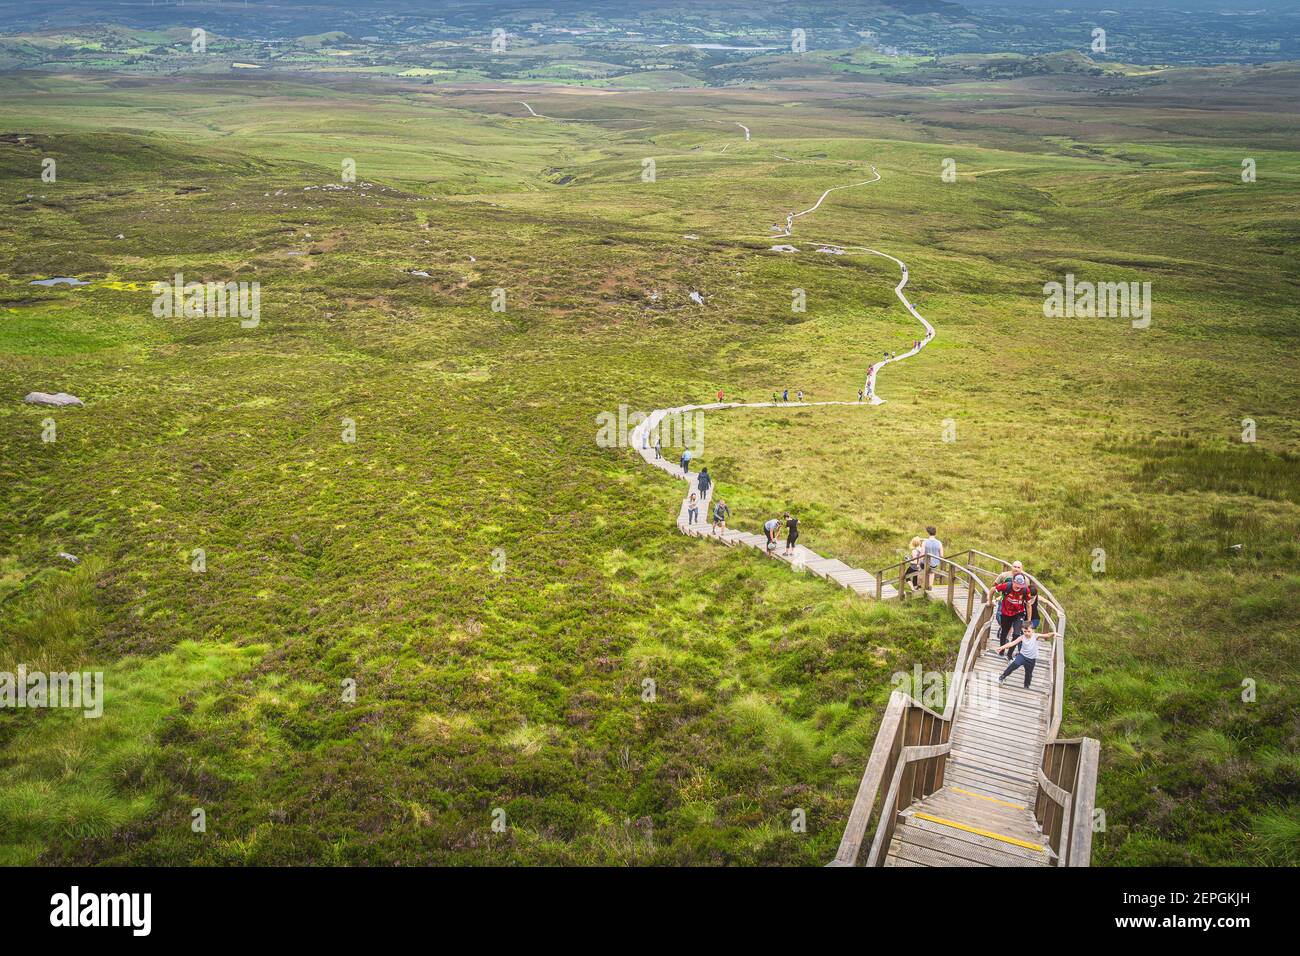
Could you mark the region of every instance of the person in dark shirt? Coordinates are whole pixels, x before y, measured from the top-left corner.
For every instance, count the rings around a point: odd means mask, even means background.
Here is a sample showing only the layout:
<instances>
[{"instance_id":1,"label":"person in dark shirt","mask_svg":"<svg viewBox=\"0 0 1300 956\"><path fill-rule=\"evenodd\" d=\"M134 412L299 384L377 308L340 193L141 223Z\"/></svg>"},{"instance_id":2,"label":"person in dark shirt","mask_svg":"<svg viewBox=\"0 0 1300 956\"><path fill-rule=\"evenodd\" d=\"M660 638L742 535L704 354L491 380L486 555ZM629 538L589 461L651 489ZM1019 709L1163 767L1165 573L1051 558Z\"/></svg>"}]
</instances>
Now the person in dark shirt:
<instances>
[{"instance_id":1,"label":"person in dark shirt","mask_svg":"<svg viewBox=\"0 0 1300 956\"><path fill-rule=\"evenodd\" d=\"M730 515L730 511L724 500L720 498L713 506L713 531L715 535L722 531L726 531L726 520Z\"/></svg>"}]
</instances>

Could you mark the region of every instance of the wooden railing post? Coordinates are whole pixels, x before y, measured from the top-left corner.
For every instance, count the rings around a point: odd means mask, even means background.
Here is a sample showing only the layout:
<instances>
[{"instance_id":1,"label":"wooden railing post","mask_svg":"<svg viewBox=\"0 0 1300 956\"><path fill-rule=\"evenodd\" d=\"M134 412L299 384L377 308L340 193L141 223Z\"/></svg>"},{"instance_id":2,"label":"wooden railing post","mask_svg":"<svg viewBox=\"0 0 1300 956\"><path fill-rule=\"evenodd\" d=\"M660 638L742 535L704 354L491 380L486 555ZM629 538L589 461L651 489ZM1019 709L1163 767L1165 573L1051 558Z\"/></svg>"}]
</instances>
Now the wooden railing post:
<instances>
[{"instance_id":1,"label":"wooden railing post","mask_svg":"<svg viewBox=\"0 0 1300 956\"><path fill-rule=\"evenodd\" d=\"M1081 738L1080 749L1072 805L1072 814L1065 865L1072 866L1089 866L1090 862L1095 792L1099 755L1099 742L1092 738Z\"/></svg>"}]
</instances>

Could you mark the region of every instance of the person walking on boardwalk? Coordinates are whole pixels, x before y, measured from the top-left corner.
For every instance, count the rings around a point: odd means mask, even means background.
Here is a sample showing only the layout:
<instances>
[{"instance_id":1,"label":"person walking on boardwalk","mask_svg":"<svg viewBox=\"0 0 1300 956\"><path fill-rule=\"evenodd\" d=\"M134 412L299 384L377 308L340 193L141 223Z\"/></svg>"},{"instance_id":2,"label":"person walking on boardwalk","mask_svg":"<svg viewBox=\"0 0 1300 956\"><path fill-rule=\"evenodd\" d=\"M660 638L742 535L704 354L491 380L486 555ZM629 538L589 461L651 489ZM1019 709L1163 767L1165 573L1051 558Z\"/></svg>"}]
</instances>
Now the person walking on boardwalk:
<instances>
[{"instance_id":1,"label":"person walking on boardwalk","mask_svg":"<svg viewBox=\"0 0 1300 956\"><path fill-rule=\"evenodd\" d=\"M655 460L657 461L662 459L662 450L661 441L657 436L654 448L655 452Z\"/></svg>"},{"instance_id":2,"label":"person walking on boardwalk","mask_svg":"<svg viewBox=\"0 0 1300 956\"><path fill-rule=\"evenodd\" d=\"M792 556L795 552L795 545L799 535L798 519L787 512L783 516L787 532L785 549L783 553L786 556Z\"/></svg>"},{"instance_id":3,"label":"person walking on boardwalk","mask_svg":"<svg viewBox=\"0 0 1300 956\"><path fill-rule=\"evenodd\" d=\"M779 400L778 393L774 390L772 394L772 404L777 404Z\"/></svg>"},{"instance_id":4,"label":"person walking on boardwalk","mask_svg":"<svg viewBox=\"0 0 1300 956\"><path fill-rule=\"evenodd\" d=\"M926 587L937 574L940 567L940 560L944 555L942 542L938 539L936 528L928 525L926 529L928 536L923 543L924 553L929 556L926 571Z\"/></svg>"},{"instance_id":5,"label":"person walking on boardwalk","mask_svg":"<svg viewBox=\"0 0 1300 956\"><path fill-rule=\"evenodd\" d=\"M787 387L782 393L781 402L789 402L789 391Z\"/></svg>"},{"instance_id":6,"label":"person walking on boardwalk","mask_svg":"<svg viewBox=\"0 0 1300 956\"><path fill-rule=\"evenodd\" d=\"M680 461L681 467L684 475L689 474L689 468L692 457L692 453L689 448L683 450Z\"/></svg>"},{"instance_id":7,"label":"person walking on boardwalk","mask_svg":"<svg viewBox=\"0 0 1300 956\"><path fill-rule=\"evenodd\" d=\"M1012 579L1017 575L1024 575L1028 582L1031 598L1027 616L1027 622L1030 629L1036 629L1040 626L1039 605L1039 598L1037 589L1032 579L1024 571L1022 562L1018 560L1013 562L1009 570L1001 572L995 580L994 584L1000 584Z\"/></svg>"},{"instance_id":8,"label":"person walking on boardwalk","mask_svg":"<svg viewBox=\"0 0 1300 956\"><path fill-rule=\"evenodd\" d=\"M1012 579L1015 575L1024 573L1023 565L1021 561L1017 560L1012 562L1010 568L999 573L995 579L994 583L999 584Z\"/></svg>"},{"instance_id":9,"label":"person walking on boardwalk","mask_svg":"<svg viewBox=\"0 0 1300 956\"><path fill-rule=\"evenodd\" d=\"M730 515L730 511L724 500L720 498L715 504L713 510L713 532L715 535L726 530L726 520Z\"/></svg>"},{"instance_id":10,"label":"person walking on boardwalk","mask_svg":"<svg viewBox=\"0 0 1300 956\"><path fill-rule=\"evenodd\" d=\"M925 553L922 543L922 539L918 536L914 536L910 542L909 562L906 576L906 580L915 591L921 588L921 578L925 561Z\"/></svg>"},{"instance_id":11,"label":"person walking on boardwalk","mask_svg":"<svg viewBox=\"0 0 1300 956\"><path fill-rule=\"evenodd\" d=\"M857 399L858 403L862 403L864 396L864 389L860 388L857 394Z\"/></svg>"},{"instance_id":12,"label":"person walking on boardwalk","mask_svg":"<svg viewBox=\"0 0 1300 956\"><path fill-rule=\"evenodd\" d=\"M712 484L712 479L708 472L707 466L702 468L697 478L696 486L700 496L700 500L703 501L707 499L708 492Z\"/></svg>"},{"instance_id":13,"label":"person walking on boardwalk","mask_svg":"<svg viewBox=\"0 0 1300 956\"><path fill-rule=\"evenodd\" d=\"M1005 649L1009 657L1012 648L1019 645L1020 649L1015 653L1014 657L998 679L999 685L1003 684L1010 675L1019 667L1024 667L1025 671L1024 680L1024 686L1027 690L1031 684L1033 672L1038 658L1038 635L1033 630L1029 630L1006 645Z\"/></svg>"},{"instance_id":14,"label":"person walking on boardwalk","mask_svg":"<svg viewBox=\"0 0 1300 956\"><path fill-rule=\"evenodd\" d=\"M724 391L720 388L717 393L717 402L721 403L724 399Z\"/></svg>"},{"instance_id":15,"label":"person walking on boardwalk","mask_svg":"<svg viewBox=\"0 0 1300 956\"><path fill-rule=\"evenodd\" d=\"M1006 651L1008 632L1015 639L1019 639L1024 629L1031 600L1031 586L1024 574L1017 574L1010 580L994 585L990 592L990 599L999 601L998 609L999 635L999 657Z\"/></svg>"},{"instance_id":16,"label":"person walking on boardwalk","mask_svg":"<svg viewBox=\"0 0 1300 956\"><path fill-rule=\"evenodd\" d=\"M688 525L694 525L698 522L699 514L699 501L696 493L692 492L689 497L688 502Z\"/></svg>"},{"instance_id":17,"label":"person walking on boardwalk","mask_svg":"<svg viewBox=\"0 0 1300 956\"><path fill-rule=\"evenodd\" d=\"M766 549L769 554L776 549L776 537L781 526L781 520L776 518L772 518L765 522L764 527L766 538Z\"/></svg>"},{"instance_id":18,"label":"person walking on boardwalk","mask_svg":"<svg viewBox=\"0 0 1300 956\"><path fill-rule=\"evenodd\" d=\"M798 390L796 396L796 401L803 404L804 398L802 390Z\"/></svg>"}]
</instances>

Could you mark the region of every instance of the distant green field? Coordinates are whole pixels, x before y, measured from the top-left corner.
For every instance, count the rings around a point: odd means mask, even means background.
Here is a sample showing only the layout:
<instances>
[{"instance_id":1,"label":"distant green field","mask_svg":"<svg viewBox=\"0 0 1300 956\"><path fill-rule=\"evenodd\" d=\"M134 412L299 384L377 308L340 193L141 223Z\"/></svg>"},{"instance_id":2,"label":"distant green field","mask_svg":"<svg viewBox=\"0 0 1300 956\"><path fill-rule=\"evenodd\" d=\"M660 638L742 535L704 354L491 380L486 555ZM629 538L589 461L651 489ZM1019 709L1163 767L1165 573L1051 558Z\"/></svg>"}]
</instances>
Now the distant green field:
<instances>
[{"instance_id":1,"label":"distant green field","mask_svg":"<svg viewBox=\"0 0 1300 956\"><path fill-rule=\"evenodd\" d=\"M1121 99L1007 81L843 96L842 78L774 90L500 91L341 75L307 82L251 72L239 77L2 76L0 191L12 236L0 250L0 604L9 623L0 664L104 670L110 691L103 720L29 711L0 714L0 861L7 863L450 863L823 864L833 856L895 673L950 668L962 629L939 605L876 605L754 557L681 537L671 524L680 489L625 449L597 447L597 414L802 388L810 399L853 399L868 364L920 334L893 296L897 267L878 256L816 254L819 242L873 247L909 262L909 294L939 331L931 348L880 376L881 407L709 413L703 456L744 528L776 509L798 511L811 547L864 567L886 566L927 522L950 544L1025 559L1070 610L1065 731L1101 740L1099 864L1300 863L1297 770L1300 454L1296 226L1300 205L1300 134L1277 118L1284 79L1233 90L1221 123L1203 113L1225 79L1188 76ZM1153 320L1043 318L1043 284L1065 275L1153 283ZM149 284L179 272L196 281L259 281L262 321L155 317ZM833 195L774 253L770 226L876 163L882 182ZM87 406L54 411L21 403L29 390L75 392ZM76 289L28 284L58 274L92 280ZM40 182L42 158L57 159L58 182ZM1257 160L1258 182L1240 181L1243 157Z\"/></svg>"}]
</instances>

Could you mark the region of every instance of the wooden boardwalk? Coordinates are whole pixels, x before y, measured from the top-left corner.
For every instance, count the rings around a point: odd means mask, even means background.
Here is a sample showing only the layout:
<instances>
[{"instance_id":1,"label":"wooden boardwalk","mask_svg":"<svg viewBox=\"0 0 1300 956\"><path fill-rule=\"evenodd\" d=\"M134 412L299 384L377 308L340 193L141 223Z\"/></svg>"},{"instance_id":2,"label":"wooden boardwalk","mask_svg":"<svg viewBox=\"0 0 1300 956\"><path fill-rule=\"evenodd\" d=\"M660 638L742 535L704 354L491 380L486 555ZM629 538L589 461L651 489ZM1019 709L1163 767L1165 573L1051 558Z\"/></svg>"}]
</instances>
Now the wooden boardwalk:
<instances>
[{"instance_id":1,"label":"wooden boardwalk","mask_svg":"<svg viewBox=\"0 0 1300 956\"><path fill-rule=\"evenodd\" d=\"M942 783L896 810L897 816L879 850L877 866L1052 866L1062 861L1036 814L1044 748L1054 734L1053 715L1063 658L1055 644L1064 630L1064 615L1045 594L1057 613L1044 609L1053 630L1040 634L1038 660L1030 687L1025 689L1023 667L1001 684L997 681L1008 661L997 653L997 630L988 605L988 584L996 572L974 566L976 552L964 552L972 563L945 561L935 580L911 594L946 603L968 626L966 643L973 642L962 679L951 682L959 697L950 700L942 769L935 777ZM704 409L755 407L718 403L656 411L632 432L633 444L647 463L686 483L688 490L677 512L679 531L728 546L751 548L870 600L897 600L906 587L899 566L875 572L852 566L800 544L792 555L785 556L783 535L769 552L764 534L731 528L715 534L711 525L712 487L700 496L697 472L683 472L678 458L658 457L650 438L666 415ZM697 519L689 521L689 494L697 494Z\"/></svg>"},{"instance_id":2,"label":"wooden boardwalk","mask_svg":"<svg viewBox=\"0 0 1300 956\"><path fill-rule=\"evenodd\" d=\"M1029 689L1023 687L1023 668L1013 673L1003 685L996 682L1008 662L998 654L995 627L989 631L953 721L943 787L901 811L886 857L885 866L1050 866L1057 860L1033 814L1039 764L1049 725L1052 656L1050 642L1039 640L1039 660Z\"/></svg>"},{"instance_id":3,"label":"wooden boardwalk","mask_svg":"<svg viewBox=\"0 0 1300 956\"><path fill-rule=\"evenodd\" d=\"M1085 866L1089 864L1098 745L1094 739L1058 739L1063 706L1065 610L1036 579L1043 624L1035 673L1027 689L1022 668L998 684L1007 660L997 654L997 631L988 594L996 576L1010 567L1006 561L973 549L939 560L916 591L905 581L906 561L872 573L799 545L787 557L782 534L770 551L764 534L731 528L715 535L711 526L713 488L698 494L698 473L684 471L676 457L659 457L654 442L666 417L707 410L864 404L851 402L719 402L656 410L631 431L631 443L643 460L688 485L676 518L680 532L726 545L752 548L871 600L895 600L921 596L946 603L967 626L940 714L897 690L891 696L832 866ZM904 261L869 248L843 246L839 248L888 258L902 269L894 294L926 331L911 350L869 365L864 386L865 405L879 404L875 377L885 365L912 357L932 341L936 332L903 293L910 277ZM834 189L868 185L881 179L873 164L874 179L826 190L812 208L788 215L783 235L791 236L795 219L813 213ZM690 521L689 497L697 494L698 517Z\"/></svg>"}]
</instances>

